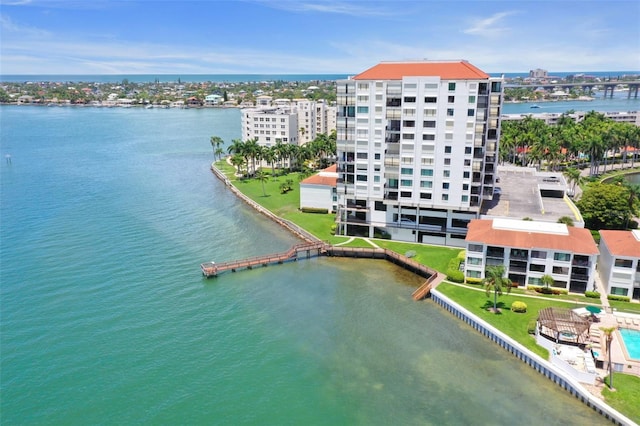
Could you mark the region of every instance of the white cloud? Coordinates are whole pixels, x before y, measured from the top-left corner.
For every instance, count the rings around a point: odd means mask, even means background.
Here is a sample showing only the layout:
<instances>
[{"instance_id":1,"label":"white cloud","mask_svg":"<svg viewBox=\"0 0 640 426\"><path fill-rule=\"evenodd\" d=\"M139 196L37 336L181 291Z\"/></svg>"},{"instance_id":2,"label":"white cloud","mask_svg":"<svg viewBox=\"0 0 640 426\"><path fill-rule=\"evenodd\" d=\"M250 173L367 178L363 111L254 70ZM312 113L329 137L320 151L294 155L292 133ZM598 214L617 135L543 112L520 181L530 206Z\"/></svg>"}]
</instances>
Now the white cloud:
<instances>
[{"instance_id":1,"label":"white cloud","mask_svg":"<svg viewBox=\"0 0 640 426\"><path fill-rule=\"evenodd\" d=\"M463 33L484 37L494 37L501 36L511 30L507 27L500 26L501 22L507 17L514 14L516 12L499 12L487 18L474 20L471 27L463 30Z\"/></svg>"},{"instance_id":2,"label":"white cloud","mask_svg":"<svg viewBox=\"0 0 640 426\"><path fill-rule=\"evenodd\" d=\"M379 7L381 3L374 3L376 7L371 7L371 5L363 6L362 3L352 2L319 1L311 2L287 1L258 0L257 2L266 7L298 13L314 12L321 13L346 15L359 17L370 16L388 16L391 12L391 10Z\"/></svg>"}]
</instances>

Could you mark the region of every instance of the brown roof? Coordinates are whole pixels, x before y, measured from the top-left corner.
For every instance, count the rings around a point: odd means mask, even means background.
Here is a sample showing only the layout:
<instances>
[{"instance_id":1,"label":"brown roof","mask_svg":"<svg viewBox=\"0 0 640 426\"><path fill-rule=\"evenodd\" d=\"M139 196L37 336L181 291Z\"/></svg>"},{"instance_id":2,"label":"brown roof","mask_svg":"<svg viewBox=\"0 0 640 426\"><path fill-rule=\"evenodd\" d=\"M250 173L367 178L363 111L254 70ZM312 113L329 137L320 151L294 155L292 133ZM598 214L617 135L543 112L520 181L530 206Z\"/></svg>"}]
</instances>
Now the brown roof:
<instances>
[{"instance_id":1,"label":"brown roof","mask_svg":"<svg viewBox=\"0 0 640 426\"><path fill-rule=\"evenodd\" d=\"M490 245L534 249L538 248L542 249L559 250L581 254L590 255L599 253L594 240L589 230L584 228L571 227L567 226L568 235L563 235L541 232L525 231L493 228L493 220L473 219L468 225L467 235L465 239L468 242L477 242Z\"/></svg>"},{"instance_id":2,"label":"brown roof","mask_svg":"<svg viewBox=\"0 0 640 426\"><path fill-rule=\"evenodd\" d=\"M355 76L353 80L400 80L404 77L415 76L434 76L449 80L480 79L486 79L490 76L476 67L465 61L436 62L424 61L422 62L383 62Z\"/></svg>"},{"instance_id":3,"label":"brown roof","mask_svg":"<svg viewBox=\"0 0 640 426\"><path fill-rule=\"evenodd\" d=\"M337 163L324 169L319 173L304 179L301 183L305 184L318 185L337 187L337 176L335 175L337 172ZM333 175L327 176L325 173Z\"/></svg>"},{"instance_id":4,"label":"brown roof","mask_svg":"<svg viewBox=\"0 0 640 426\"><path fill-rule=\"evenodd\" d=\"M599 232L601 237L601 241L604 241L610 253L615 256L640 257L640 240L636 239L632 231L614 230L601 230Z\"/></svg>"}]
</instances>

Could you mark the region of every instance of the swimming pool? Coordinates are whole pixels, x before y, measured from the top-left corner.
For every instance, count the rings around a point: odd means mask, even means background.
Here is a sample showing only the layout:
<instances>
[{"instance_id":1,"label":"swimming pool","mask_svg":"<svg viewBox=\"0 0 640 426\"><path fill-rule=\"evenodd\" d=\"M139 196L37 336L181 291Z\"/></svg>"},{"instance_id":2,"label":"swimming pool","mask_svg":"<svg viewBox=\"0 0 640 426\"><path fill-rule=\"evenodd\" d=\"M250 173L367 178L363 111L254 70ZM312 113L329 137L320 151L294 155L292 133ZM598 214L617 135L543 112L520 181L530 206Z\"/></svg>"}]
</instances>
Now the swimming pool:
<instances>
[{"instance_id":1,"label":"swimming pool","mask_svg":"<svg viewBox=\"0 0 640 426\"><path fill-rule=\"evenodd\" d=\"M640 360L640 330L636 330L624 328L619 329L623 341L629 355L629 357L635 360Z\"/></svg>"}]
</instances>

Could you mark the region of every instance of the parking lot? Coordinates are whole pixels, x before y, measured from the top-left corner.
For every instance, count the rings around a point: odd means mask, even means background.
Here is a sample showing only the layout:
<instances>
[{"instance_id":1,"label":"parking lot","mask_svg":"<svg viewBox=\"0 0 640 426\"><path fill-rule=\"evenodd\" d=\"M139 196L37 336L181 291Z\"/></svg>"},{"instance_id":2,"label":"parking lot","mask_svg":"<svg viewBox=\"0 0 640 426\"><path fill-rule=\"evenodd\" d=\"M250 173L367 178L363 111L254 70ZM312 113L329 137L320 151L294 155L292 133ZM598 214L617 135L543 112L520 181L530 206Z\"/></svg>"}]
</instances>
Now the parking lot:
<instances>
[{"instance_id":1,"label":"parking lot","mask_svg":"<svg viewBox=\"0 0 640 426\"><path fill-rule=\"evenodd\" d=\"M510 166L500 166L499 169L500 183L496 185L500 188L499 194L494 196L493 201L484 201L481 212L481 217L507 217L515 219L522 219L526 217L536 220L541 220L555 222L562 216L569 216L576 222L578 221L572 208L563 198L542 196L540 192L540 184L543 189L553 188L556 195L562 194L564 189L565 181L560 173L556 173L552 176L547 177L548 173L543 173L541 177L535 169Z\"/></svg>"}]
</instances>

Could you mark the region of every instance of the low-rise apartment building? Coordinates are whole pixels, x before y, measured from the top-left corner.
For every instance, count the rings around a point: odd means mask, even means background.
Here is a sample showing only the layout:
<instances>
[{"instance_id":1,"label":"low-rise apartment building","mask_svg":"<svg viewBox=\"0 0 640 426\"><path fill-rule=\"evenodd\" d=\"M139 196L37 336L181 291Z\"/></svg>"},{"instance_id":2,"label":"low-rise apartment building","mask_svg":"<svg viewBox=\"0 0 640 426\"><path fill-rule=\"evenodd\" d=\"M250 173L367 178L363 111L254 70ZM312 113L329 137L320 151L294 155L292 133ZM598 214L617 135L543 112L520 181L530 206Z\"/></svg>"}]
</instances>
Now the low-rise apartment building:
<instances>
[{"instance_id":1,"label":"low-rise apartment building","mask_svg":"<svg viewBox=\"0 0 640 426\"><path fill-rule=\"evenodd\" d=\"M598 260L598 267L601 280L608 294L623 296L627 296L633 299L640 300L640 230L627 231L617 230L599 230L601 239L599 244L600 252L600 256Z\"/></svg>"},{"instance_id":2,"label":"low-rise apartment building","mask_svg":"<svg viewBox=\"0 0 640 426\"><path fill-rule=\"evenodd\" d=\"M469 223L466 239L465 277L474 278L484 278L485 269L490 266L504 265L506 274L511 281L519 286L528 285L542 286L541 277L549 274L554 280L553 287L565 289L571 292L582 293L594 289L595 272L599 251L589 230L584 228L570 227L563 224L516 220L512 219L496 219L488 220L476 219Z\"/></svg>"}]
</instances>

